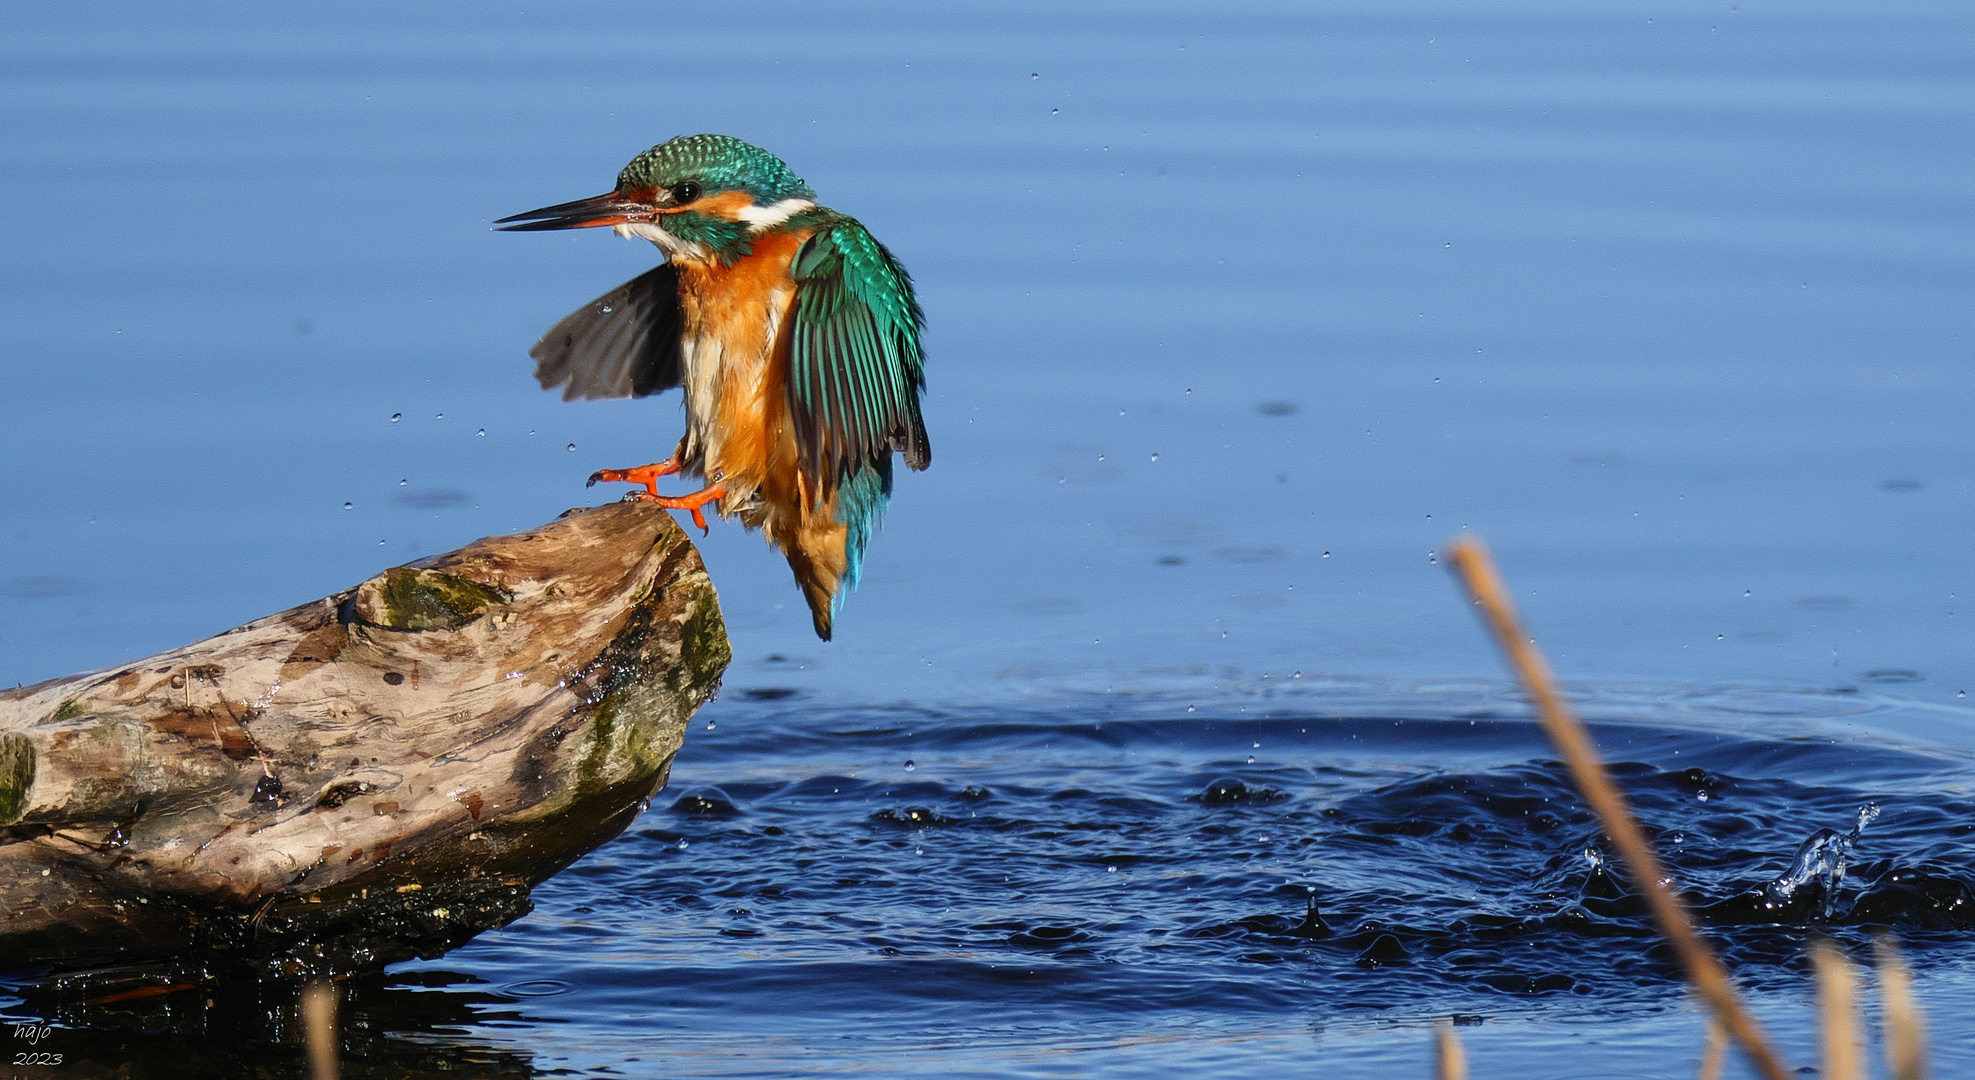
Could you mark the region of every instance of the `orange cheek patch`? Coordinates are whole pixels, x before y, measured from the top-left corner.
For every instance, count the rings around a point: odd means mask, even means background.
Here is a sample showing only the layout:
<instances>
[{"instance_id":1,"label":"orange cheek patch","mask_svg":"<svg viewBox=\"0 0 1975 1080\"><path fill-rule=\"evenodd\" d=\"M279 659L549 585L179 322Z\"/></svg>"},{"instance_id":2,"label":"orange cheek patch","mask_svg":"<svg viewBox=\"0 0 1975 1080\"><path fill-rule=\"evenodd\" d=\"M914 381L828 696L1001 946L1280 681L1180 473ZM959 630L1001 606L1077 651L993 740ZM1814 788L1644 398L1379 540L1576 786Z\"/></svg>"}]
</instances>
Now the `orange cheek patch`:
<instances>
[{"instance_id":1,"label":"orange cheek patch","mask_svg":"<svg viewBox=\"0 0 1975 1080\"><path fill-rule=\"evenodd\" d=\"M675 207L656 210L660 215L691 211L730 221L739 221L741 210L754 205L752 197L746 191L728 191L705 196L693 202Z\"/></svg>"}]
</instances>

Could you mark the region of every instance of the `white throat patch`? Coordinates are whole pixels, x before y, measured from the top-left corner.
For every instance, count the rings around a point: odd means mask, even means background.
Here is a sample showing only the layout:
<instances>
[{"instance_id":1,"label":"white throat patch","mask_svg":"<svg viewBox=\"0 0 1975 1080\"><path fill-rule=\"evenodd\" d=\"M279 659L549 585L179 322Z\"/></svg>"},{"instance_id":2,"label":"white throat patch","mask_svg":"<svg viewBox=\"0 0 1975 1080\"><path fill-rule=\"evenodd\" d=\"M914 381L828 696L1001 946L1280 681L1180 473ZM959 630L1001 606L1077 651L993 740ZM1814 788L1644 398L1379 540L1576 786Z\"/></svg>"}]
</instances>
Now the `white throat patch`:
<instances>
[{"instance_id":1,"label":"white throat patch","mask_svg":"<svg viewBox=\"0 0 1975 1080\"><path fill-rule=\"evenodd\" d=\"M645 239L660 248L670 260L703 260L708 253L704 245L675 236L651 223L639 222L613 225L613 232L626 239L638 238Z\"/></svg>"}]
</instances>

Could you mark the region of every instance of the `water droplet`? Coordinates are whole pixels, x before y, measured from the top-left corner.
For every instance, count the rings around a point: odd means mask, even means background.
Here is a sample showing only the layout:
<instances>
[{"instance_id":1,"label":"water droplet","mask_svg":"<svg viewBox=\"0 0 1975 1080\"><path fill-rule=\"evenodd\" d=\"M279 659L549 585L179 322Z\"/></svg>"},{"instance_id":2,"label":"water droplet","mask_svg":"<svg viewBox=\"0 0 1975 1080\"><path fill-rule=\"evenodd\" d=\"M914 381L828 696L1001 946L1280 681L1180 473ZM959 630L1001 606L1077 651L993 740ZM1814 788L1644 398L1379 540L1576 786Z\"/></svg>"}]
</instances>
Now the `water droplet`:
<instances>
[{"instance_id":1,"label":"water droplet","mask_svg":"<svg viewBox=\"0 0 1975 1080\"><path fill-rule=\"evenodd\" d=\"M572 442L567 445L566 450L573 453L576 449L576 444Z\"/></svg>"},{"instance_id":2,"label":"water droplet","mask_svg":"<svg viewBox=\"0 0 1975 1080\"><path fill-rule=\"evenodd\" d=\"M485 428L480 428L475 434L480 437L485 437L486 433Z\"/></svg>"},{"instance_id":3,"label":"water droplet","mask_svg":"<svg viewBox=\"0 0 1975 1080\"><path fill-rule=\"evenodd\" d=\"M1746 589L1745 588L1744 597L1748 598L1752 596L1752 590Z\"/></svg>"},{"instance_id":4,"label":"water droplet","mask_svg":"<svg viewBox=\"0 0 1975 1080\"><path fill-rule=\"evenodd\" d=\"M611 314L614 308L610 305L601 305L601 312L605 314Z\"/></svg>"},{"instance_id":5,"label":"water droplet","mask_svg":"<svg viewBox=\"0 0 1975 1080\"><path fill-rule=\"evenodd\" d=\"M1697 800L1701 802L1705 802L1709 801L1710 796L1708 792L1704 790L1697 792Z\"/></svg>"},{"instance_id":6,"label":"water droplet","mask_svg":"<svg viewBox=\"0 0 1975 1080\"><path fill-rule=\"evenodd\" d=\"M906 771L914 771L916 768L916 763L912 760L908 759L903 766Z\"/></svg>"},{"instance_id":7,"label":"water droplet","mask_svg":"<svg viewBox=\"0 0 1975 1080\"><path fill-rule=\"evenodd\" d=\"M1150 455L1150 461L1154 463L1158 462L1160 458L1159 452L1152 452Z\"/></svg>"},{"instance_id":8,"label":"water droplet","mask_svg":"<svg viewBox=\"0 0 1975 1080\"><path fill-rule=\"evenodd\" d=\"M1115 873L1118 871L1118 867L1114 865L1109 865L1111 866L1107 866L1107 873Z\"/></svg>"},{"instance_id":9,"label":"water droplet","mask_svg":"<svg viewBox=\"0 0 1975 1080\"><path fill-rule=\"evenodd\" d=\"M1104 461L1107 456L1101 453L1097 457L1098 462Z\"/></svg>"},{"instance_id":10,"label":"water droplet","mask_svg":"<svg viewBox=\"0 0 1975 1080\"><path fill-rule=\"evenodd\" d=\"M400 486L402 487L407 485L408 481L409 480L401 478L400 482Z\"/></svg>"},{"instance_id":11,"label":"water droplet","mask_svg":"<svg viewBox=\"0 0 1975 1080\"><path fill-rule=\"evenodd\" d=\"M1195 706L1191 704L1187 706L1186 710L1189 714L1195 712L1196 708Z\"/></svg>"},{"instance_id":12,"label":"water droplet","mask_svg":"<svg viewBox=\"0 0 1975 1080\"><path fill-rule=\"evenodd\" d=\"M390 418L390 423L397 423L401 421L402 417L402 413L393 413Z\"/></svg>"},{"instance_id":13,"label":"water droplet","mask_svg":"<svg viewBox=\"0 0 1975 1080\"><path fill-rule=\"evenodd\" d=\"M1437 564L1437 554L1430 550L1427 554L1427 561L1431 564Z\"/></svg>"},{"instance_id":14,"label":"water droplet","mask_svg":"<svg viewBox=\"0 0 1975 1080\"><path fill-rule=\"evenodd\" d=\"M1030 77L1032 81L1039 80L1040 77L1038 72L1032 72Z\"/></svg>"},{"instance_id":15,"label":"water droplet","mask_svg":"<svg viewBox=\"0 0 1975 1080\"><path fill-rule=\"evenodd\" d=\"M1255 759L1254 755L1249 755L1247 758L1247 763L1251 765L1255 763Z\"/></svg>"},{"instance_id":16,"label":"water droplet","mask_svg":"<svg viewBox=\"0 0 1975 1080\"><path fill-rule=\"evenodd\" d=\"M1059 115L1060 111L1058 108L1051 108L1051 116Z\"/></svg>"},{"instance_id":17,"label":"water droplet","mask_svg":"<svg viewBox=\"0 0 1975 1080\"><path fill-rule=\"evenodd\" d=\"M1258 741L1252 743L1252 748L1259 749L1260 745Z\"/></svg>"},{"instance_id":18,"label":"water droplet","mask_svg":"<svg viewBox=\"0 0 1975 1080\"><path fill-rule=\"evenodd\" d=\"M688 848L689 844L687 840L682 837L677 843L677 849L684 850Z\"/></svg>"},{"instance_id":19,"label":"water droplet","mask_svg":"<svg viewBox=\"0 0 1975 1080\"><path fill-rule=\"evenodd\" d=\"M1957 691L1957 698L1965 698L1966 694L1965 690Z\"/></svg>"},{"instance_id":20,"label":"water droplet","mask_svg":"<svg viewBox=\"0 0 1975 1080\"><path fill-rule=\"evenodd\" d=\"M1325 559L1329 559L1331 557L1331 553L1327 550L1322 552L1321 558Z\"/></svg>"},{"instance_id":21,"label":"water droplet","mask_svg":"<svg viewBox=\"0 0 1975 1080\"><path fill-rule=\"evenodd\" d=\"M1295 670L1292 675L1292 678L1299 679L1303 677L1303 673L1299 670Z\"/></svg>"},{"instance_id":22,"label":"water droplet","mask_svg":"<svg viewBox=\"0 0 1975 1080\"><path fill-rule=\"evenodd\" d=\"M385 546L387 542L386 540L380 539L378 543L380 547L381 546Z\"/></svg>"},{"instance_id":23,"label":"water droplet","mask_svg":"<svg viewBox=\"0 0 1975 1080\"><path fill-rule=\"evenodd\" d=\"M348 511L353 509L353 504L351 501L347 501L343 504L343 508Z\"/></svg>"},{"instance_id":24,"label":"water droplet","mask_svg":"<svg viewBox=\"0 0 1975 1080\"><path fill-rule=\"evenodd\" d=\"M711 731L715 729L716 722L710 718L705 725L705 730Z\"/></svg>"},{"instance_id":25,"label":"water droplet","mask_svg":"<svg viewBox=\"0 0 1975 1080\"><path fill-rule=\"evenodd\" d=\"M435 419L442 420L444 419L444 412L440 412L436 414Z\"/></svg>"}]
</instances>

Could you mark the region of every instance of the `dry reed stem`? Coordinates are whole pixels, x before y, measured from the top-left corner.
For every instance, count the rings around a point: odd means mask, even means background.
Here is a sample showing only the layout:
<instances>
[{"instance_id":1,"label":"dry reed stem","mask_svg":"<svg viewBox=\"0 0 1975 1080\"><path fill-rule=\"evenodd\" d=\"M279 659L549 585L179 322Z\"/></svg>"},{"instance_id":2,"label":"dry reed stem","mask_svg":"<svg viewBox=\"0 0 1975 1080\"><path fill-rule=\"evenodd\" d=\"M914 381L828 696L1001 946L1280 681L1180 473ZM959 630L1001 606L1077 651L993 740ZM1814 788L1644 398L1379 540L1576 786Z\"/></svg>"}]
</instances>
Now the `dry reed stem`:
<instances>
[{"instance_id":1,"label":"dry reed stem","mask_svg":"<svg viewBox=\"0 0 1975 1080\"><path fill-rule=\"evenodd\" d=\"M1448 560L1478 607L1504 655L1536 705L1541 725L1563 758L1582 797L1591 806L1645 898L1661 932L1679 958L1693 987L1766 1080L1786 1080L1790 1073L1751 1014L1747 1011L1726 971L1694 927L1651 846L1603 764L1587 731L1569 710L1543 657L1519 621L1505 586L1480 540L1462 537L1447 548Z\"/></svg>"},{"instance_id":2,"label":"dry reed stem","mask_svg":"<svg viewBox=\"0 0 1975 1080\"><path fill-rule=\"evenodd\" d=\"M1716 1018L1711 1015L1706 1018L1706 1039L1701 1060L1697 1072L1697 1080L1719 1080L1725 1061L1727 1045L1727 1033Z\"/></svg>"},{"instance_id":3,"label":"dry reed stem","mask_svg":"<svg viewBox=\"0 0 1975 1080\"><path fill-rule=\"evenodd\" d=\"M317 981L306 985L300 996L300 1012L309 1062L311 1080L338 1080L340 1073L337 1030L337 992L332 984L326 981Z\"/></svg>"},{"instance_id":4,"label":"dry reed stem","mask_svg":"<svg viewBox=\"0 0 1975 1080\"><path fill-rule=\"evenodd\" d=\"M1875 942L1881 1012L1881 1027L1888 1073L1892 1080L1925 1080L1925 1021L1912 989L1912 976L1890 937L1882 935Z\"/></svg>"},{"instance_id":5,"label":"dry reed stem","mask_svg":"<svg viewBox=\"0 0 1975 1080\"><path fill-rule=\"evenodd\" d=\"M1809 950L1816 981L1823 1077L1827 1080L1863 1080L1864 1064L1857 1017L1857 971L1835 944L1822 940L1812 943Z\"/></svg>"},{"instance_id":6,"label":"dry reed stem","mask_svg":"<svg viewBox=\"0 0 1975 1080\"><path fill-rule=\"evenodd\" d=\"M1443 1022L1436 1027L1435 1056L1435 1080L1467 1080L1468 1072L1464 1049L1451 1024Z\"/></svg>"}]
</instances>

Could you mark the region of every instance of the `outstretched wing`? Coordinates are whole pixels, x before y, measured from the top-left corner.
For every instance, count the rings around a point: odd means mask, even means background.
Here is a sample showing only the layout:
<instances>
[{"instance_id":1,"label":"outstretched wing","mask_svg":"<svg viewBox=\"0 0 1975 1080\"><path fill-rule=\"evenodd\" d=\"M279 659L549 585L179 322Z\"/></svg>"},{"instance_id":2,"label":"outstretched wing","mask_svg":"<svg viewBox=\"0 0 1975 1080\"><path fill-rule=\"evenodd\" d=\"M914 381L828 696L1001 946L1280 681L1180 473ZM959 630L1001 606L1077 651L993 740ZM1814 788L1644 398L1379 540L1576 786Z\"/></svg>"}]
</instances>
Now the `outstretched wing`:
<instances>
[{"instance_id":1,"label":"outstretched wing","mask_svg":"<svg viewBox=\"0 0 1975 1080\"><path fill-rule=\"evenodd\" d=\"M907 273L861 224L840 216L808 239L795 253L790 271L797 284L790 341L789 395L805 469L814 477L834 484L898 450L912 469L923 470L930 464L930 450L918 400L925 383L920 333L924 321Z\"/></svg>"},{"instance_id":2,"label":"outstretched wing","mask_svg":"<svg viewBox=\"0 0 1975 1080\"><path fill-rule=\"evenodd\" d=\"M536 376L543 389L563 388L563 400L648 396L681 385L681 357L677 270L664 263L572 313L544 335L529 352L537 362Z\"/></svg>"}]
</instances>

